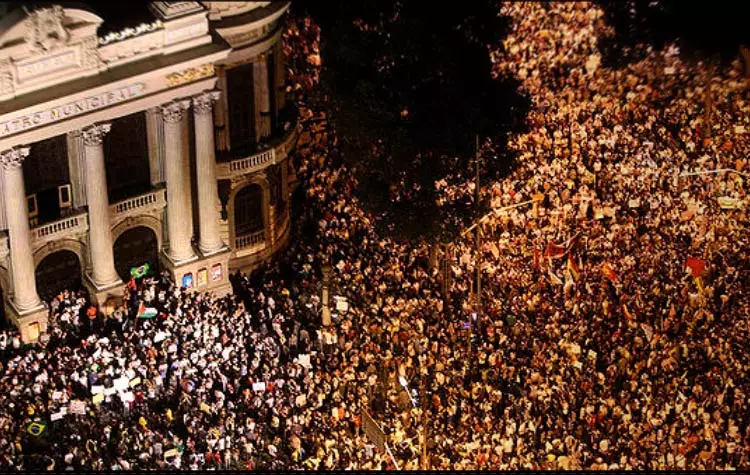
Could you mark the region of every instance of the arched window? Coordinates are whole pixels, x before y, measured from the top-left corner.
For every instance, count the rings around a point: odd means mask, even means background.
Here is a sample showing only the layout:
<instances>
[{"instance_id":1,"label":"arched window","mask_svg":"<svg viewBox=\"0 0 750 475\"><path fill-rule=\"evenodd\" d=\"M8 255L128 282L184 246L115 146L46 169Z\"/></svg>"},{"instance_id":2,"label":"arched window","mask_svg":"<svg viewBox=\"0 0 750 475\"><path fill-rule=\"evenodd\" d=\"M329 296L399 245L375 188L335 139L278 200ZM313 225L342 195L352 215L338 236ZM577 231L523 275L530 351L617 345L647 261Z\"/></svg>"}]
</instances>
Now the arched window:
<instances>
[{"instance_id":1,"label":"arched window","mask_svg":"<svg viewBox=\"0 0 750 475\"><path fill-rule=\"evenodd\" d=\"M40 262L35 271L36 282L39 295L44 301L49 301L64 290L69 290L73 291L78 290L81 286L81 269L80 262L77 255L73 252L68 250L61 250L46 257Z\"/></svg>"}]
</instances>

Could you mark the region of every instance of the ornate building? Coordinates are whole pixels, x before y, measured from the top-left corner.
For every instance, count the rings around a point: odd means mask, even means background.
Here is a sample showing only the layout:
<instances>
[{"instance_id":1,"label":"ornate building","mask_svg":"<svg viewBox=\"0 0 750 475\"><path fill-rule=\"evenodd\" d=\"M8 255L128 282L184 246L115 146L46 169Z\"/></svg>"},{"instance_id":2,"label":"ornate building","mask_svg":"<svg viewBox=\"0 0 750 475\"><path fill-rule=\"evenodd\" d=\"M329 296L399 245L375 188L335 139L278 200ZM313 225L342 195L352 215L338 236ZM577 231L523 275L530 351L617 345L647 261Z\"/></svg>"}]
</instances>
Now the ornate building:
<instances>
[{"instance_id":1,"label":"ornate building","mask_svg":"<svg viewBox=\"0 0 750 475\"><path fill-rule=\"evenodd\" d=\"M230 292L228 274L235 269L247 268L271 257L289 237L290 188L295 176L288 156L296 141L296 115L292 104L286 103L281 28L289 2L155 2L148 5L148 22L113 31L106 20L83 6L15 7L0 19L0 282L6 319L20 327L25 341L33 341L46 330L48 311L44 302L66 288L85 287L98 303L121 294L133 268L146 263L154 270L168 270L179 284L198 291Z\"/></svg>"}]
</instances>

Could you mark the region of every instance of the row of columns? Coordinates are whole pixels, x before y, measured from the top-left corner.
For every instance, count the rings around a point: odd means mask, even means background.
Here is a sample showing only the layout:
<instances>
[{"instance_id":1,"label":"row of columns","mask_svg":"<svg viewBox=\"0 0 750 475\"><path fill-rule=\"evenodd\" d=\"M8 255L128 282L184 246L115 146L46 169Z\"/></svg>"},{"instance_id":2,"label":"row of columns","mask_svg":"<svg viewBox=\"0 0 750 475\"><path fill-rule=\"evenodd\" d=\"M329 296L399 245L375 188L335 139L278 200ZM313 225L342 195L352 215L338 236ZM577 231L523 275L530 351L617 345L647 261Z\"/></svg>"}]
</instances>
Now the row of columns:
<instances>
[{"instance_id":1,"label":"row of columns","mask_svg":"<svg viewBox=\"0 0 750 475\"><path fill-rule=\"evenodd\" d=\"M224 246L219 233L218 192L215 171L214 146L213 105L219 96L219 91L207 91L189 99L176 100L163 106L167 192L167 216L169 239L168 257L175 263L193 259L195 255L191 242L193 230L189 199L189 162L185 152L183 128L186 110L192 105L194 116L200 233L199 246L202 253L209 254L220 251ZM0 164L4 169L4 191L6 218L10 243L10 253L14 294L12 302L19 313L31 311L42 305L36 286L31 234L26 204L22 163L29 153L29 146L20 146L0 153ZM85 150L85 181L87 196L89 227L89 245L92 268L90 280L98 288L106 288L122 283L115 269L103 143L104 138L111 128L110 123L98 123L83 129L82 134Z\"/></svg>"}]
</instances>

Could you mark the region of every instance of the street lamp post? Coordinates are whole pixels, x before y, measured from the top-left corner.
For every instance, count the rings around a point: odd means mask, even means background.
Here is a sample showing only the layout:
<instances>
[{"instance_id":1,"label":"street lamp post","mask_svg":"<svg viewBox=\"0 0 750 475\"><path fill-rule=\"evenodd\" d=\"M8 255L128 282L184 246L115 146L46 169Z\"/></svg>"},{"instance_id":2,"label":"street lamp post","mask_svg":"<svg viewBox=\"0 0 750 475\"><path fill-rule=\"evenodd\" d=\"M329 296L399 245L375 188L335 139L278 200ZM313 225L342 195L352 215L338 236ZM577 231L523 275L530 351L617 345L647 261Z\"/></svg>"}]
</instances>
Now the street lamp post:
<instances>
[{"instance_id":1,"label":"street lamp post","mask_svg":"<svg viewBox=\"0 0 750 475\"><path fill-rule=\"evenodd\" d=\"M322 269L323 275L323 283L321 300L322 304L322 322L323 326L331 326L331 314L329 306L329 287L330 281L331 267L329 264L325 264Z\"/></svg>"}]
</instances>

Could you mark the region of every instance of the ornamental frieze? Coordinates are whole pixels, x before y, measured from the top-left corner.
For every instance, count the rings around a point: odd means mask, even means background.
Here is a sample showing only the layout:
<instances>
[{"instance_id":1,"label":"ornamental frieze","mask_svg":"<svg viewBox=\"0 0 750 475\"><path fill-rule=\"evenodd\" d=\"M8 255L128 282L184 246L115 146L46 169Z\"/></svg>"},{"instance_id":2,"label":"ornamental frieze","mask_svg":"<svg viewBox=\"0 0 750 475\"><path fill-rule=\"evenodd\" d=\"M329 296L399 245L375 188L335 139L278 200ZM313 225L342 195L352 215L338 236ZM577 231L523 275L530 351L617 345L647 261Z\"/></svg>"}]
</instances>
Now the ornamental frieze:
<instances>
[{"instance_id":1,"label":"ornamental frieze","mask_svg":"<svg viewBox=\"0 0 750 475\"><path fill-rule=\"evenodd\" d=\"M204 78L213 76L215 73L215 66L211 62L197 67L187 69L167 75L166 78L167 86L172 87L192 82Z\"/></svg>"}]
</instances>

